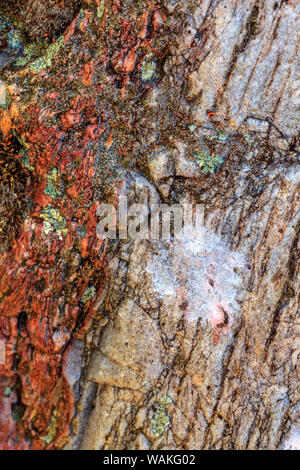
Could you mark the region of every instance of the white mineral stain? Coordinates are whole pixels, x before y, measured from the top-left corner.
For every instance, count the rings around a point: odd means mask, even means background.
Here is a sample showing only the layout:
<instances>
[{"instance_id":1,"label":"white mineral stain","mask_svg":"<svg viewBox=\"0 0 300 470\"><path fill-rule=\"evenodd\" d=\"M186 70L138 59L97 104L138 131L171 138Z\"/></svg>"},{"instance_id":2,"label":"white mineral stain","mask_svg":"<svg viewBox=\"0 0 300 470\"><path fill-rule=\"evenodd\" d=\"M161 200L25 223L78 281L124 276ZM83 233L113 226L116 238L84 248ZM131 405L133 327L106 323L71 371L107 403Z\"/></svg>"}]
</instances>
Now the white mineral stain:
<instances>
[{"instance_id":1,"label":"white mineral stain","mask_svg":"<svg viewBox=\"0 0 300 470\"><path fill-rule=\"evenodd\" d=\"M151 274L154 289L162 299L169 295L175 299L179 296L187 307L184 312L187 320L194 322L201 318L204 323L210 322L213 327L222 327L224 332L228 331L230 325L234 320L240 308L236 300L238 288L242 286L241 274L246 268L246 259L242 253L232 251L228 245L216 234L210 229L203 227L198 233L191 232L172 241L159 241L154 244L156 254L153 255L146 268L147 272Z\"/></svg>"},{"instance_id":2,"label":"white mineral stain","mask_svg":"<svg viewBox=\"0 0 300 470\"><path fill-rule=\"evenodd\" d=\"M285 450L300 450L300 429L294 428L291 433L289 439L285 442L284 449Z\"/></svg>"}]
</instances>

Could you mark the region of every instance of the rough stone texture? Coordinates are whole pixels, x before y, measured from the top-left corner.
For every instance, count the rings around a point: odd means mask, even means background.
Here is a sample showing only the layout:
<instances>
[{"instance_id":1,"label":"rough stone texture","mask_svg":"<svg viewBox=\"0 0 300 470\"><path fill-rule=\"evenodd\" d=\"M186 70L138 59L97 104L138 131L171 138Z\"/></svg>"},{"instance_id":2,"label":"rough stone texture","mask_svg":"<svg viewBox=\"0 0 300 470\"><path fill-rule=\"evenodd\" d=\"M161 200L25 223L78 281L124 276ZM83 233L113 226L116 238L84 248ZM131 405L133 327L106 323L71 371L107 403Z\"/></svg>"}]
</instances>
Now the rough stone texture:
<instances>
[{"instance_id":1,"label":"rough stone texture","mask_svg":"<svg viewBox=\"0 0 300 470\"><path fill-rule=\"evenodd\" d=\"M4 69L3 78L19 111L10 107L2 112L0 126L5 139L13 129L27 153L22 156L36 178L30 196L34 205L10 251L1 256L3 285L0 335L8 346L5 366L0 365L2 397L0 408L5 427L1 435L2 448L133 449L254 449L299 448L299 365L300 343L299 302L299 133L300 83L298 50L299 44L300 6L298 1L161 1L156 4L89 0L64 34L63 40L26 65L10 65ZM132 202L144 200L146 185L160 202L175 203L194 201L204 206L204 237L210 265L204 262L200 244L187 242L128 240L106 243L96 240L96 212L99 202L116 201L118 193L124 190Z\"/></svg>"},{"instance_id":2,"label":"rough stone texture","mask_svg":"<svg viewBox=\"0 0 300 470\"><path fill-rule=\"evenodd\" d=\"M50 36L50 39L62 33L69 24L79 10L82 3L81 0L46 0L42 1L36 0L11 0L13 1L0 0L0 11L10 15L20 21L25 32L31 37L41 38Z\"/></svg>"}]
</instances>

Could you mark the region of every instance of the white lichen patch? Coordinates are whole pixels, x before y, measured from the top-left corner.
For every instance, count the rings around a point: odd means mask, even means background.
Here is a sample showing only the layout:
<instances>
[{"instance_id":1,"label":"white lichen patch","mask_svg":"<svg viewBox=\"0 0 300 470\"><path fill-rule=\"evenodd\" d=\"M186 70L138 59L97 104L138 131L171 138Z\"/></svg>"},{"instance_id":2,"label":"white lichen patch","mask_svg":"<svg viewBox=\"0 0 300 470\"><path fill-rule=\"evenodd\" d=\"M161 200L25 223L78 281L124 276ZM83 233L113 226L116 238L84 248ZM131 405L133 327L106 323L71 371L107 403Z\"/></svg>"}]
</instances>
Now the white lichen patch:
<instances>
[{"instance_id":1,"label":"white lichen patch","mask_svg":"<svg viewBox=\"0 0 300 470\"><path fill-rule=\"evenodd\" d=\"M200 232L195 233L191 231L189 235L181 236L171 241L159 241L155 243L154 250L151 260L147 264L146 271L150 274L155 292L162 298L170 297L179 300L183 312L186 319L195 323L200 318L205 325L208 321L213 327L220 328L226 333L239 311L239 306L236 299L238 290L242 285L242 273L246 268L246 260L242 253L232 251L224 241L210 229L202 227Z\"/></svg>"},{"instance_id":2,"label":"white lichen patch","mask_svg":"<svg viewBox=\"0 0 300 470\"><path fill-rule=\"evenodd\" d=\"M152 79L155 74L156 70L156 64L155 62L150 60L152 55L148 55L141 65L141 76L143 81L147 81Z\"/></svg>"},{"instance_id":3,"label":"white lichen patch","mask_svg":"<svg viewBox=\"0 0 300 470\"><path fill-rule=\"evenodd\" d=\"M46 235L50 234L52 232L56 232L60 240L67 234L68 230L66 226L66 221L65 217L60 214L59 210L49 205L43 209L40 216L44 219L43 230Z\"/></svg>"}]
</instances>

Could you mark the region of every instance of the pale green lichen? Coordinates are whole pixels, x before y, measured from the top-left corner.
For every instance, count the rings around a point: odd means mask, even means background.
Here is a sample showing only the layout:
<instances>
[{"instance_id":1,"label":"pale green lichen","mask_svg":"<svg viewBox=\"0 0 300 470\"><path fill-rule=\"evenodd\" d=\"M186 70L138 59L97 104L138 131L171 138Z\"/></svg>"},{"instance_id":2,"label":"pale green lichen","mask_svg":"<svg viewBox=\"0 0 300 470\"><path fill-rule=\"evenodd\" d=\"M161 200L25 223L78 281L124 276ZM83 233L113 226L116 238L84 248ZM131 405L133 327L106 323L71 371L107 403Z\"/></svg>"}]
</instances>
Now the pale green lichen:
<instances>
[{"instance_id":1,"label":"pale green lichen","mask_svg":"<svg viewBox=\"0 0 300 470\"><path fill-rule=\"evenodd\" d=\"M22 37L19 31L13 30L11 30L8 35L9 45L11 48L12 49L17 50L22 48Z\"/></svg>"},{"instance_id":2,"label":"pale green lichen","mask_svg":"<svg viewBox=\"0 0 300 470\"><path fill-rule=\"evenodd\" d=\"M40 439L48 445L53 441L56 435L57 429L57 410L54 410L52 414L50 423L48 429L47 427L48 433L46 436L42 436Z\"/></svg>"},{"instance_id":3,"label":"pale green lichen","mask_svg":"<svg viewBox=\"0 0 300 470\"><path fill-rule=\"evenodd\" d=\"M97 11L97 15L100 19L103 16L105 7L105 0L101 0L100 6L98 6Z\"/></svg>"},{"instance_id":4,"label":"pale green lichen","mask_svg":"<svg viewBox=\"0 0 300 470\"><path fill-rule=\"evenodd\" d=\"M11 96L9 92L6 88L5 84L0 80L0 107L3 109L7 109L10 107L12 100Z\"/></svg>"},{"instance_id":5,"label":"pale green lichen","mask_svg":"<svg viewBox=\"0 0 300 470\"><path fill-rule=\"evenodd\" d=\"M59 211L52 206L48 205L41 213L41 217L44 219L43 230L47 236L50 232L56 232L62 241L63 236L67 234L68 230L66 226L66 218L61 215Z\"/></svg>"},{"instance_id":6,"label":"pale green lichen","mask_svg":"<svg viewBox=\"0 0 300 470\"><path fill-rule=\"evenodd\" d=\"M96 294L96 290L94 286L90 286L92 287L87 287L84 292L81 298L81 302L84 304L93 299Z\"/></svg>"},{"instance_id":7,"label":"pale green lichen","mask_svg":"<svg viewBox=\"0 0 300 470\"><path fill-rule=\"evenodd\" d=\"M62 47L64 47L64 37L62 36L58 38L56 42L52 44L46 49L45 54L33 62L30 66L30 70L33 71L39 72L42 70L52 66L52 63L55 57L59 52Z\"/></svg>"},{"instance_id":8,"label":"pale green lichen","mask_svg":"<svg viewBox=\"0 0 300 470\"><path fill-rule=\"evenodd\" d=\"M3 392L4 396L9 397L11 393L12 389L9 387L5 387L4 391Z\"/></svg>"},{"instance_id":9,"label":"pale green lichen","mask_svg":"<svg viewBox=\"0 0 300 470\"><path fill-rule=\"evenodd\" d=\"M224 159L223 157L214 153L211 153L207 151L203 151L194 155L195 160L196 159L197 163L201 169L202 174L214 173L215 170L223 163Z\"/></svg>"},{"instance_id":10,"label":"pale green lichen","mask_svg":"<svg viewBox=\"0 0 300 470\"><path fill-rule=\"evenodd\" d=\"M253 143L253 139L251 135L249 134L247 134L244 138L248 145L252 144Z\"/></svg>"},{"instance_id":11,"label":"pale green lichen","mask_svg":"<svg viewBox=\"0 0 300 470\"><path fill-rule=\"evenodd\" d=\"M76 228L76 231L77 235L80 239L84 239L87 233L86 228L84 226L80 226Z\"/></svg>"},{"instance_id":12,"label":"pale green lichen","mask_svg":"<svg viewBox=\"0 0 300 470\"><path fill-rule=\"evenodd\" d=\"M44 193L51 196L55 199L63 194L63 190L62 185L58 183L58 173L56 168L53 168L50 174L47 175L47 185L44 191Z\"/></svg>"},{"instance_id":13,"label":"pale green lichen","mask_svg":"<svg viewBox=\"0 0 300 470\"><path fill-rule=\"evenodd\" d=\"M172 404L173 402L172 398L170 396L166 395L167 396L161 396L157 405L156 412L155 410L154 416L151 420L152 428L153 435L156 437L160 437L164 432L171 422L171 419L167 412L167 405Z\"/></svg>"},{"instance_id":14,"label":"pale green lichen","mask_svg":"<svg viewBox=\"0 0 300 470\"><path fill-rule=\"evenodd\" d=\"M230 137L224 133L220 131L219 130L216 134L209 138L209 140L218 142L219 143L226 143L228 141L228 137Z\"/></svg>"},{"instance_id":15,"label":"pale green lichen","mask_svg":"<svg viewBox=\"0 0 300 470\"><path fill-rule=\"evenodd\" d=\"M25 45L24 48L23 54L20 58L19 57L15 63L15 66L19 67L23 67L25 66L30 62L33 57L39 55L43 47L45 47L45 44L41 44L39 43L36 42Z\"/></svg>"},{"instance_id":16,"label":"pale green lichen","mask_svg":"<svg viewBox=\"0 0 300 470\"><path fill-rule=\"evenodd\" d=\"M141 76L143 81L147 81L153 78L154 75L156 70L156 63L147 59L149 59L151 55L148 55L141 65Z\"/></svg>"},{"instance_id":17,"label":"pale green lichen","mask_svg":"<svg viewBox=\"0 0 300 470\"><path fill-rule=\"evenodd\" d=\"M21 138L17 132L13 129L12 132L13 136L17 139L21 147L18 153L21 155L20 160L25 167L30 170L33 170L34 168L31 164L29 159L28 156L28 145L25 141L25 140Z\"/></svg>"},{"instance_id":18,"label":"pale green lichen","mask_svg":"<svg viewBox=\"0 0 300 470\"><path fill-rule=\"evenodd\" d=\"M20 154L24 155L20 158L20 160L24 165L27 169L31 170L35 169L34 168L31 164L26 152L25 151L21 151Z\"/></svg>"}]
</instances>

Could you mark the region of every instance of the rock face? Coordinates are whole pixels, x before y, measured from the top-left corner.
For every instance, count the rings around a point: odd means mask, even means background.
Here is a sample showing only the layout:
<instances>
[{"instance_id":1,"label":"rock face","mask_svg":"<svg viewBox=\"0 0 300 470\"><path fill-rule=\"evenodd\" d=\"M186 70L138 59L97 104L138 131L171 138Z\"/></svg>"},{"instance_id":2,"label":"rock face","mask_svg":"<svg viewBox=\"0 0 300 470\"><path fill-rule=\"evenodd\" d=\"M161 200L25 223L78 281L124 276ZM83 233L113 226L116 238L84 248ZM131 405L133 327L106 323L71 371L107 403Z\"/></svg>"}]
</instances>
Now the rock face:
<instances>
[{"instance_id":1,"label":"rock face","mask_svg":"<svg viewBox=\"0 0 300 470\"><path fill-rule=\"evenodd\" d=\"M0 339L6 348L5 364L0 365L0 418L6 422L1 435L2 448L73 449L270 449L299 448L300 418L299 410L300 346L299 295L300 67L298 59L300 8L298 1L161 1L155 6L146 2L91 1L83 2L82 9L61 37L37 57L28 55L28 45L20 47L21 63L6 59L2 77L13 104L1 110L0 125L5 142L13 133L24 151L9 150L9 158L19 160L32 174L28 212L11 248L1 255ZM169 240L139 239L102 240L96 237L98 204L112 202L117 209L119 195L127 195L130 204L147 201L148 195L160 204L178 205L193 202L204 210L200 232Z\"/></svg>"}]
</instances>

